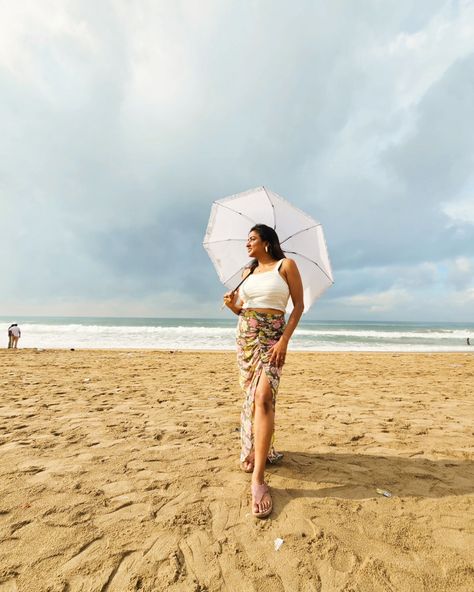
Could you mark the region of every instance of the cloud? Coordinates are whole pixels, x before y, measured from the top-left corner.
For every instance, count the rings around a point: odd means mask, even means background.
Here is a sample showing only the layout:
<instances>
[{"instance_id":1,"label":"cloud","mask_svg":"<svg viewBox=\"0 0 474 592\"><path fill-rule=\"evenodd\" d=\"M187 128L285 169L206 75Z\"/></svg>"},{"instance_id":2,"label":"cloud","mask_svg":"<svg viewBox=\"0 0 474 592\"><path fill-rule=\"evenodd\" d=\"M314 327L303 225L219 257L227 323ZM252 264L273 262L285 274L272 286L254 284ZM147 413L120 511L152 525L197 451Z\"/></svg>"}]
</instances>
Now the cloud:
<instances>
[{"instance_id":1,"label":"cloud","mask_svg":"<svg viewBox=\"0 0 474 592\"><path fill-rule=\"evenodd\" d=\"M469 2L385 3L383 9L374 2L289 3L263 1L247 6L225 1L120 3L26 2L6 6L0 28L0 126L0 213L5 224L0 239L0 275L9 278L9 295L0 295L2 309L80 310L125 314L134 310L149 314L214 314L222 289L201 245L211 201L264 183L323 222L337 281L314 314L325 308L337 317L346 313L345 306L401 316L407 308L391 296L449 293L441 277L449 277L457 287L469 286L457 261L473 258L474 232L471 213L473 142L471 131L474 99L474 6ZM434 304L425 314L438 314Z\"/></svg>"},{"instance_id":2,"label":"cloud","mask_svg":"<svg viewBox=\"0 0 474 592\"><path fill-rule=\"evenodd\" d=\"M386 313L392 313L405 304L411 301L410 295L404 290L391 289L383 292L367 294L359 294L342 299L341 305L357 309L360 308L365 312Z\"/></svg>"},{"instance_id":3,"label":"cloud","mask_svg":"<svg viewBox=\"0 0 474 592\"><path fill-rule=\"evenodd\" d=\"M461 291L468 289L470 286L474 286L474 259L471 260L466 257L459 257L449 263L448 282L458 290Z\"/></svg>"},{"instance_id":4,"label":"cloud","mask_svg":"<svg viewBox=\"0 0 474 592\"><path fill-rule=\"evenodd\" d=\"M449 218L450 222L447 227L451 229L461 230L466 225L470 225L474 224L474 189L471 189L471 197L462 197L455 201L445 203L441 205L444 214Z\"/></svg>"}]
</instances>

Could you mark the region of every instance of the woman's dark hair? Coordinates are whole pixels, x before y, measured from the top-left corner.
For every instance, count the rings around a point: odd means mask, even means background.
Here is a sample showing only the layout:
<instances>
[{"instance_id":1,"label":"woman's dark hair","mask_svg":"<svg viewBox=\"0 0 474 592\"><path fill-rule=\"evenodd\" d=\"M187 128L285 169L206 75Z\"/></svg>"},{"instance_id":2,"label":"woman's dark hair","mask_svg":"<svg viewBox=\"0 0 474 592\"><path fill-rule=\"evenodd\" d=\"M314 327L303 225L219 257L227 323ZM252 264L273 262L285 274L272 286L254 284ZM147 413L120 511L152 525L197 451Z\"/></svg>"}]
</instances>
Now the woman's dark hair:
<instances>
[{"instance_id":1,"label":"woman's dark hair","mask_svg":"<svg viewBox=\"0 0 474 592\"><path fill-rule=\"evenodd\" d=\"M276 260L280 260L286 257L280 245L279 239L277 234L274 229L264 224L256 224L251 228L249 232L255 231L258 234L262 241L268 242L268 254ZM253 269L258 265L258 261L255 259L251 262L250 268Z\"/></svg>"}]
</instances>

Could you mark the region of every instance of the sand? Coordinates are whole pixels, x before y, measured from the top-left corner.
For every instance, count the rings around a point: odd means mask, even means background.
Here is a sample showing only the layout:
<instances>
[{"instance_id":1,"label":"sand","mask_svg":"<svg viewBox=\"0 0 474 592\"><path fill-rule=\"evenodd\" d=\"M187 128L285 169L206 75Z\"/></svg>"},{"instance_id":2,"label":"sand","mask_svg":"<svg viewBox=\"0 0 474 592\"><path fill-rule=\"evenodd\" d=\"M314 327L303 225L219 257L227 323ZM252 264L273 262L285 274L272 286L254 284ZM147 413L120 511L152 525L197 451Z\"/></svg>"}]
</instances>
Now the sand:
<instances>
[{"instance_id":1,"label":"sand","mask_svg":"<svg viewBox=\"0 0 474 592\"><path fill-rule=\"evenodd\" d=\"M267 475L275 503L271 518L262 522L250 515L249 476L238 469L240 397L234 353L219 352L65 351L0 351L0 592L31 592L219 591L470 592L474 590L474 357L469 354L437 354L289 353L278 399L276 447L285 454L282 465L269 468ZM391 498L377 493L377 488L393 493ZM284 540L278 551L273 544L276 538Z\"/></svg>"}]
</instances>

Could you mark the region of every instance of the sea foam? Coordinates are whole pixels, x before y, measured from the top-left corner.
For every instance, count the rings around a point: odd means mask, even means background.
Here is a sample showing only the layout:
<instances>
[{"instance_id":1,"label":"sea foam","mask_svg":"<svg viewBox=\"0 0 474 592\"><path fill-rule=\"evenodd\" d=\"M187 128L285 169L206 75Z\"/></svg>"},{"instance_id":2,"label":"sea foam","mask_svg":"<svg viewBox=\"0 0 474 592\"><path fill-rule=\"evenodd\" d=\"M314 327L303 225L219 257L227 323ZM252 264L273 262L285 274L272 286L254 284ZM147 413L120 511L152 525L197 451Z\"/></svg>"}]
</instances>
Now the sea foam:
<instances>
[{"instance_id":1,"label":"sea foam","mask_svg":"<svg viewBox=\"0 0 474 592\"><path fill-rule=\"evenodd\" d=\"M131 319L117 319L117 325L110 319L95 319L95 322L21 322L22 336L19 346L28 348L147 349L223 350L235 350L236 323L232 321L215 321L203 319L156 319L148 321L142 319L138 322ZM400 323L370 325L353 323L320 323L303 320L292 337L290 349L296 351L411 351L415 352L432 351L473 351L466 343L466 338L474 333L473 327L416 326Z\"/></svg>"}]
</instances>

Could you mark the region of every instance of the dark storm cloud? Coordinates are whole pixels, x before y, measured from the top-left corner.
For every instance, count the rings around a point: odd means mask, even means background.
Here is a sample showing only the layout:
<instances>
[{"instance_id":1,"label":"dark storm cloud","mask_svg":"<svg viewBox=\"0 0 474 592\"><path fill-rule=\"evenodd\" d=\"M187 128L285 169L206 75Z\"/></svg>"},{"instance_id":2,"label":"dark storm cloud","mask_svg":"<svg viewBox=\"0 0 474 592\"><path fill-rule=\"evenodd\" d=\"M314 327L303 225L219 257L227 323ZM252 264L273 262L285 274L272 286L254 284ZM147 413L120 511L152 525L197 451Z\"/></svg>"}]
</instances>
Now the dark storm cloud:
<instances>
[{"instance_id":1,"label":"dark storm cloud","mask_svg":"<svg viewBox=\"0 0 474 592\"><path fill-rule=\"evenodd\" d=\"M472 178L473 41L474 23L472 8L455 2L317 3L256 2L250 5L203 1L197 10L192 2L129 4L111 1L95 6L85 2L51 3L52 19L33 4L11 9L0 55L1 124L0 205L3 220L13 221L0 236L1 276L9 278L9 289L2 306L24 311L31 308L93 312L105 301L113 314L190 312L214 315L222 289L201 244L213 200L264 183L323 221L337 283L324 299L336 317L340 299L400 290L414 296L421 290L440 290L440 276L434 269L462 256L468 260L450 272L456 284L468 290L474 225L458 220L455 232L445 206L460 199Z\"/></svg>"}]
</instances>

